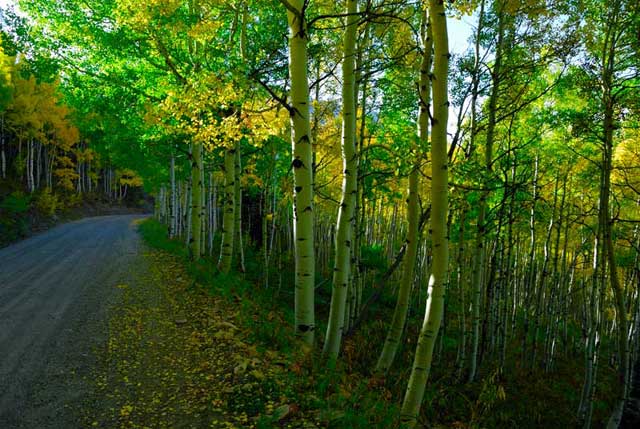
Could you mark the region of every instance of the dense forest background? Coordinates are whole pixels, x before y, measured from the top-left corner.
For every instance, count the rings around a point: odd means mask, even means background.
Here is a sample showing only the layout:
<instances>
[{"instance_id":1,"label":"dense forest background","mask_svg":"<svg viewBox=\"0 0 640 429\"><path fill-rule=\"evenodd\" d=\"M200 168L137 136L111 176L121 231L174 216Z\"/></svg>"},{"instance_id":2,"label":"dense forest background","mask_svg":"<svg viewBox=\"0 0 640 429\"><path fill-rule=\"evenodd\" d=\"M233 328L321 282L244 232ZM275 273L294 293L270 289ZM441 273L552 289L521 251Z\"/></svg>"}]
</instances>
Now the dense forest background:
<instances>
[{"instance_id":1,"label":"dense forest background","mask_svg":"<svg viewBox=\"0 0 640 429\"><path fill-rule=\"evenodd\" d=\"M466 0L457 2L386 0L305 1L129 0L28 0L3 9L0 60L0 232L7 243L29 230L29 219L50 217L64 209L90 200L144 205L144 195L153 195L159 231L186 250L192 264L211 271L212 283L251 282L242 299L255 300L253 328L270 331L266 344L298 356L291 371L310 380L303 389L315 399L300 400L301 407L340 409L322 420L330 427L386 427L437 424L452 427L632 427L640 393L640 4L634 0ZM447 24L462 19L470 26L467 48L451 54Z\"/></svg>"}]
</instances>

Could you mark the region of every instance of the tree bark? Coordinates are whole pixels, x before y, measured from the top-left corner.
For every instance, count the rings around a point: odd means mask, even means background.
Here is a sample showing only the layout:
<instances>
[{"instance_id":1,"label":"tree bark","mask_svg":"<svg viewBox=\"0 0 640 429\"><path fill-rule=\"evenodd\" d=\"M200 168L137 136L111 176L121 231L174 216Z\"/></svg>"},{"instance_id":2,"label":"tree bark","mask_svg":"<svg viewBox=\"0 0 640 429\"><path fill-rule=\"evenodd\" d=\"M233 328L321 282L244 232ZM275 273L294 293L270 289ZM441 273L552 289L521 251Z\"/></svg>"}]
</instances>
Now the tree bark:
<instances>
[{"instance_id":1,"label":"tree bark","mask_svg":"<svg viewBox=\"0 0 640 429\"><path fill-rule=\"evenodd\" d=\"M431 153L433 166L431 195L432 203L432 241L433 267L429 282L429 294L427 298L424 322L420 332L411 374L401 410L401 423L407 427L415 427L432 361L433 350L440 326L444 309L445 284L448 270L448 241L447 232L448 186L447 128L448 112L448 73L449 57L446 15L443 0L430 0L429 5L429 12L431 23L434 47L434 64L432 78L433 104L432 127L432 142Z\"/></svg>"},{"instance_id":2,"label":"tree bark","mask_svg":"<svg viewBox=\"0 0 640 429\"><path fill-rule=\"evenodd\" d=\"M353 241L353 234L352 225L356 202L358 169L355 142L356 132L355 65L357 30L357 0L347 0L346 12L348 16L343 41L344 57L342 67L343 78L342 95L342 147L343 175L341 203L339 207L336 229L335 248L335 257L332 296L326 337L322 354L330 360L335 360L338 356L345 323L345 310L351 275L351 248Z\"/></svg>"},{"instance_id":3,"label":"tree bark","mask_svg":"<svg viewBox=\"0 0 640 429\"><path fill-rule=\"evenodd\" d=\"M420 74L418 87L420 108L418 122L418 129L419 145L413 148L415 153L415 162L409 177L408 214L407 248L404 269L398 292L398 296L391 324L380 356L376 366L376 372L386 373L392 364L400 344L408 310L409 299L415 276L415 267L419 236L419 206L420 167L422 160L422 151L428 146L428 132L429 110L431 102L431 91L429 77L431 70L433 43L430 25L427 14L424 14L421 34L423 49L420 67Z\"/></svg>"},{"instance_id":4,"label":"tree bark","mask_svg":"<svg viewBox=\"0 0 640 429\"><path fill-rule=\"evenodd\" d=\"M224 210L222 230L221 252L217 267L224 273L228 273L231 268L233 253L235 218L235 212L236 206L235 201L235 186L234 182L235 176L235 149L226 149L224 157L224 172L225 176L224 191Z\"/></svg>"},{"instance_id":5,"label":"tree bark","mask_svg":"<svg viewBox=\"0 0 640 429\"><path fill-rule=\"evenodd\" d=\"M289 38L289 70L291 85L290 95L291 103L291 122L292 164L294 175L293 221L295 268L295 335L308 345L314 344L315 323L314 302L315 267L313 194L313 149L310 139L309 100L309 87L307 75L307 45L308 39L306 19L306 0L290 0L282 3L286 6L290 33Z\"/></svg>"},{"instance_id":6,"label":"tree bark","mask_svg":"<svg viewBox=\"0 0 640 429\"><path fill-rule=\"evenodd\" d=\"M203 162L202 153L203 147L201 143L197 142L193 142L192 147L191 170L191 228L192 232L190 240L190 255L192 260L199 260L202 254L202 229L203 209L202 176L201 172L203 167Z\"/></svg>"}]
</instances>

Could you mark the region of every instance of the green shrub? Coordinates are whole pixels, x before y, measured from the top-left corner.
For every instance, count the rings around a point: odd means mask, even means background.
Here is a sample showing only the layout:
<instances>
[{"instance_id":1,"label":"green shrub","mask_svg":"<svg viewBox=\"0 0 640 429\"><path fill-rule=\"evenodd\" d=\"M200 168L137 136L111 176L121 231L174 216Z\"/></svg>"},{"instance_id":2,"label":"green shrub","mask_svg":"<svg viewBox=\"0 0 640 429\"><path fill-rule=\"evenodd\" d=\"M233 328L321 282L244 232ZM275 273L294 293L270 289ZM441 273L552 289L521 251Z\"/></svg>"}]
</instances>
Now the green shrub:
<instances>
[{"instance_id":1,"label":"green shrub","mask_svg":"<svg viewBox=\"0 0 640 429\"><path fill-rule=\"evenodd\" d=\"M9 215L23 213L29 210L32 197L19 191L15 191L3 199L0 203L0 209L5 212Z\"/></svg>"},{"instance_id":2,"label":"green shrub","mask_svg":"<svg viewBox=\"0 0 640 429\"><path fill-rule=\"evenodd\" d=\"M59 206L59 201L57 195L52 192L50 188L46 188L38 194L35 199L34 205L40 214L50 217L54 215Z\"/></svg>"},{"instance_id":3,"label":"green shrub","mask_svg":"<svg viewBox=\"0 0 640 429\"><path fill-rule=\"evenodd\" d=\"M185 248L184 243L178 240L169 240L167 237L167 227L154 219L150 219L139 224L139 230L144 239L152 246L168 252L172 254L177 255L183 258L187 258L187 252Z\"/></svg>"},{"instance_id":4,"label":"green shrub","mask_svg":"<svg viewBox=\"0 0 640 429\"><path fill-rule=\"evenodd\" d=\"M28 233L29 227L28 212L31 207L31 196L19 191L15 191L0 201L0 245L4 245L23 237Z\"/></svg>"},{"instance_id":5,"label":"green shrub","mask_svg":"<svg viewBox=\"0 0 640 429\"><path fill-rule=\"evenodd\" d=\"M73 192L75 193L69 193L64 197L64 201L63 203L65 208L72 208L77 207L81 204L83 200L83 196L80 194Z\"/></svg>"},{"instance_id":6,"label":"green shrub","mask_svg":"<svg viewBox=\"0 0 640 429\"><path fill-rule=\"evenodd\" d=\"M378 245L374 245L372 246L362 246L361 251L361 265L366 268L379 270L381 272L385 271L388 267L386 259L384 256L382 247Z\"/></svg>"}]
</instances>

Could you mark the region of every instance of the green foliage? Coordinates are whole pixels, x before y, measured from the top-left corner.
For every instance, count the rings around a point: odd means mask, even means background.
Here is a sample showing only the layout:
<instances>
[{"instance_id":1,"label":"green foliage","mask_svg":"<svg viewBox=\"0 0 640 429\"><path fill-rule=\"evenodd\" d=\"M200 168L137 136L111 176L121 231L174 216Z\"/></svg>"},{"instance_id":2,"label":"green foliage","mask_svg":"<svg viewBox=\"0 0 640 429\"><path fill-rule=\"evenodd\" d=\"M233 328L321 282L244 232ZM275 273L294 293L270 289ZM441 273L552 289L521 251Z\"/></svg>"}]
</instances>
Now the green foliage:
<instances>
[{"instance_id":1,"label":"green foliage","mask_svg":"<svg viewBox=\"0 0 640 429\"><path fill-rule=\"evenodd\" d=\"M60 206L60 202L57 195L53 193L50 188L45 188L36 195L34 199L34 206L38 211L42 215L49 217L55 215L56 211Z\"/></svg>"},{"instance_id":2,"label":"green foliage","mask_svg":"<svg viewBox=\"0 0 640 429\"><path fill-rule=\"evenodd\" d=\"M28 214L31 207L31 196L20 191L15 191L3 198L0 202L0 246L5 245L25 236L28 234L30 224Z\"/></svg>"},{"instance_id":3,"label":"green foliage","mask_svg":"<svg viewBox=\"0 0 640 429\"><path fill-rule=\"evenodd\" d=\"M4 111L11 100L13 91L11 80L11 58L7 55L5 53L4 49L0 45L0 111ZM0 43L4 38L5 37L0 37Z\"/></svg>"},{"instance_id":4,"label":"green foliage","mask_svg":"<svg viewBox=\"0 0 640 429\"><path fill-rule=\"evenodd\" d=\"M485 416L492 412L496 405L498 403L506 400L506 394L503 386L499 380L499 375L498 371L495 371L482 381L482 387L478 398L473 407L472 416L472 427L479 427L479 423L483 418Z\"/></svg>"},{"instance_id":5,"label":"green foliage","mask_svg":"<svg viewBox=\"0 0 640 429\"><path fill-rule=\"evenodd\" d=\"M83 195L78 193L65 193L63 199L63 203L64 207L69 208L74 208L80 206L83 200Z\"/></svg>"},{"instance_id":6,"label":"green foliage","mask_svg":"<svg viewBox=\"0 0 640 429\"><path fill-rule=\"evenodd\" d=\"M183 243L181 243L176 240L171 240L167 239L167 227L159 222L150 220L151 221L142 222L139 226L139 230L144 240L152 246L152 247L163 250L171 254L180 256L187 259L187 253Z\"/></svg>"},{"instance_id":7,"label":"green foliage","mask_svg":"<svg viewBox=\"0 0 640 429\"><path fill-rule=\"evenodd\" d=\"M384 249L379 245L374 245L370 246L362 246L361 251L361 264L364 268L369 269L377 270L380 272L384 272L388 267L387 261L384 255Z\"/></svg>"},{"instance_id":8,"label":"green foliage","mask_svg":"<svg viewBox=\"0 0 640 429\"><path fill-rule=\"evenodd\" d=\"M15 191L4 198L0 203L0 209L9 215L9 216L23 213L29 210L32 198L31 196L20 191Z\"/></svg>"}]
</instances>

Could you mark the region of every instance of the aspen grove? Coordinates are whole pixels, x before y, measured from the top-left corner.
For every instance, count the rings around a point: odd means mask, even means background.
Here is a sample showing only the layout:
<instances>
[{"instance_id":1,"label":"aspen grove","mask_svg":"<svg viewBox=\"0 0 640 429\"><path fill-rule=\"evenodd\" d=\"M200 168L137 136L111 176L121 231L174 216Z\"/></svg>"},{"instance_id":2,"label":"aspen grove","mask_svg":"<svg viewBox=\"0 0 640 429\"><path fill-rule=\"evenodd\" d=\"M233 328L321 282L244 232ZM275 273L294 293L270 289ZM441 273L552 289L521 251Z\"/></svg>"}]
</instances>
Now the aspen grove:
<instances>
[{"instance_id":1,"label":"aspen grove","mask_svg":"<svg viewBox=\"0 0 640 429\"><path fill-rule=\"evenodd\" d=\"M284 370L273 374L252 361L228 367L237 384L254 383L243 394L203 374L199 392L219 391L223 398L193 410L201 423L181 419L172 404L194 387L188 384L148 404L117 405L113 424L98 420L98 427L154 427L150 415L170 414L159 427L181 427L486 428L640 428L640 3L636 0L342 0L333 2L321 0L20 0L1 9L0 69L0 245L17 241L45 218L55 219L65 210L87 204L149 206L153 213L140 228L154 233L164 252L174 252L190 279L185 294L200 292L229 300L229 323L263 357ZM215 310L203 306L177 318L175 325L191 324L190 314ZM245 416L236 420L219 417L234 407ZM214 334L197 339L202 348L221 339Z\"/></svg>"}]
</instances>

